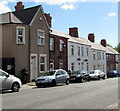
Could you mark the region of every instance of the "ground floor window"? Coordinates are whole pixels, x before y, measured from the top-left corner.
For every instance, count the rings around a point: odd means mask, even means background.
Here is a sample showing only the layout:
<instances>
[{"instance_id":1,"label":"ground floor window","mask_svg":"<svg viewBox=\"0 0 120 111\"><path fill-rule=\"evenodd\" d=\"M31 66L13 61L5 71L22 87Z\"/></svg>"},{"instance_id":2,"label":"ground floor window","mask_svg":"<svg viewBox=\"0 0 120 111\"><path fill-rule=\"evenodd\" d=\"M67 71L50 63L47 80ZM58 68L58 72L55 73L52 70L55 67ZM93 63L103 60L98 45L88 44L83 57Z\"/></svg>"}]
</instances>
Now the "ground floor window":
<instances>
[{"instance_id":1,"label":"ground floor window","mask_svg":"<svg viewBox=\"0 0 120 111\"><path fill-rule=\"evenodd\" d=\"M87 62L87 71L89 71L89 64Z\"/></svg>"},{"instance_id":2,"label":"ground floor window","mask_svg":"<svg viewBox=\"0 0 120 111\"><path fill-rule=\"evenodd\" d=\"M81 68L83 71L84 67L84 64L82 62L82 66Z\"/></svg>"},{"instance_id":3,"label":"ground floor window","mask_svg":"<svg viewBox=\"0 0 120 111\"><path fill-rule=\"evenodd\" d=\"M80 63L78 63L78 70L80 70Z\"/></svg>"},{"instance_id":4,"label":"ground floor window","mask_svg":"<svg viewBox=\"0 0 120 111\"><path fill-rule=\"evenodd\" d=\"M40 64L40 73L44 72L48 69L47 68L46 55L44 54L40 54L40 60L39 58Z\"/></svg>"},{"instance_id":5,"label":"ground floor window","mask_svg":"<svg viewBox=\"0 0 120 111\"><path fill-rule=\"evenodd\" d=\"M54 60L50 60L50 70L54 70Z\"/></svg>"},{"instance_id":6,"label":"ground floor window","mask_svg":"<svg viewBox=\"0 0 120 111\"><path fill-rule=\"evenodd\" d=\"M63 60L59 60L59 68L62 69L63 69Z\"/></svg>"},{"instance_id":7,"label":"ground floor window","mask_svg":"<svg viewBox=\"0 0 120 111\"><path fill-rule=\"evenodd\" d=\"M74 67L75 67L73 62L72 64L71 62L71 67L72 73L74 71Z\"/></svg>"}]
</instances>

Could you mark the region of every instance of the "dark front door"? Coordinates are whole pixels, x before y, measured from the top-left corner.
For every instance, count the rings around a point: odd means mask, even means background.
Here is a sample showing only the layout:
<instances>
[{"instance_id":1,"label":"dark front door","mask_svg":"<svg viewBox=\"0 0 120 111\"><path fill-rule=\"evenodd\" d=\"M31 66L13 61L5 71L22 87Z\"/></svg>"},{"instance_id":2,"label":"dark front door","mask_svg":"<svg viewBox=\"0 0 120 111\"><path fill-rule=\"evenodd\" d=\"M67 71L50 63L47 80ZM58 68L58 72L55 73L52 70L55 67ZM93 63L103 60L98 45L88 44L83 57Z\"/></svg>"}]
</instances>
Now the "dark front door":
<instances>
[{"instance_id":1,"label":"dark front door","mask_svg":"<svg viewBox=\"0 0 120 111\"><path fill-rule=\"evenodd\" d=\"M2 70L3 70L12 75L15 75L15 59L13 58L2 58Z\"/></svg>"}]
</instances>

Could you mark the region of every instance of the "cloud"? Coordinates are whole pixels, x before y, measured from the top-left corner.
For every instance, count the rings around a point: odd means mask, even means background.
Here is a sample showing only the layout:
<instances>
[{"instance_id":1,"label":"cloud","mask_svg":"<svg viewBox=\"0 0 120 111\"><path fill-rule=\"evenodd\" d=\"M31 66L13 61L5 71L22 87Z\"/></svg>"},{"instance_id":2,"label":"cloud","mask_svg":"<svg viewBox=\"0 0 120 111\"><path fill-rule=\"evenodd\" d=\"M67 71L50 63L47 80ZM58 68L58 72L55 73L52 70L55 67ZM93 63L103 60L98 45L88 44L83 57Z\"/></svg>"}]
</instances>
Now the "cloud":
<instances>
[{"instance_id":1,"label":"cloud","mask_svg":"<svg viewBox=\"0 0 120 111\"><path fill-rule=\"evenodd\" d=\"M113 12L112 12L108 14L109 17L114 16L118 15L117 14Z\"/></svg>"},{"instance_id":2,"label":"cloud","mask_svg":"<svg viewBox=\"0 0 120 111\"><path fill-rule=\"evenodd\" d=\"M111 13L108 13L107 17L104 17L105 20L107 20L111 17L114 17L118 15L114 12L109 12Z\"/></svg>"},{"instance_id":3,"label":"cloud","mask_svg":"<svg viewBox=\"0 0 120 111\"><path fill-rule=\"evenodd\" d=\"M68 10L72 10L76 8L73 4L65 4L60 7L63 9Z\"/></svg>"},{"instance_id":4,"label":"cloud","mask_svg":"<svg viewBox=\"0 0 120 111\"><path fill-rule=\"evenodd\" d=\"M11 9L7 6L8 2L6 1L1 1L0 4L0 13L3 13L11 11Z\"/></svg>"},{"instance_id":5,"label":"cloud","mask_svg":"<svg viewBox=\"0 0 120 111\"><path fill-rule=\"evenodd\" d=\"M39 3L46 3L50 5L61 5L67 3L74 3L80 1L78 0L34 0L34 2Z\"/></svg>"}]
</instances>

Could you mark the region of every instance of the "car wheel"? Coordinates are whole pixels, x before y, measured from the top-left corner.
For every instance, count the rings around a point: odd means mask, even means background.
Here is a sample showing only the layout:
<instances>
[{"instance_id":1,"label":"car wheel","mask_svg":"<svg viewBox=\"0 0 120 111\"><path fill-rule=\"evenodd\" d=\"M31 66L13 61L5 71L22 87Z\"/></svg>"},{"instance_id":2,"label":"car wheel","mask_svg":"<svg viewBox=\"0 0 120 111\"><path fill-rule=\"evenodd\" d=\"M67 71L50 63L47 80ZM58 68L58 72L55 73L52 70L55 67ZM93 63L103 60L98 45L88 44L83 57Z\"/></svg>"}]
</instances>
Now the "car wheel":
<instances>
[{"instance_id":1,"label":"car wheel","mask_svg":"<svg viewBox=\"0 0 120 111\"><path fill-rule=\"evenodd\" d=\"M103 76L103 80L105 80L105 76Z\"/></svg>"},{"instance_id":2,"label":"car wheel","mask_svg":"<svg viewBox=\"0 0 120 111\"><path fill-rule=\"evenodd\" d=\"M98 76L98 80L100 80L100 76Z\"/></svg>"},{"instance_id":3,"label":"car wheel","mask_svg":"<svg viewBox=\"0 0 120 111\"><path fill-rule=\"evenodd\" d=\"M87 81L90 82L91 80L90 76Z\"/></svg>"},{"instance_id":4,"label":"car wheel","mask_svg":"<svg viewBox=\"0 0 120 111\"><path fill-rule=\"evenodd\" d=\"M19 83L13 83L12 88L13 93L14 92L18 92L20 87L19 88Z\"/></svg>"},{"instance_id":5,"label":"car wheel","mask_svg":"<svg viewBox=\"0 0 120 111\"><path fill-rule=\"evenodd\" d=\"M69 85L69 79L66 80L66 85Z\"/></svg>"},{"instance_id":6,"label":"car wheel","mask_svg":"<svg viewBox=\"0 0 120 111\"><path fill-rule=\"evenodd\" d=\"M83 78L82 79L81 77L80 82L83 83Z\"/></svg>"},{"instance_id":7,"label":"car wheel","mask_svg":"<svg viewBox=\"0 0 120 111\"><path fill-rule=\"evenodd\" d=\"M52 79L51 86L56 86L56 82L57 81L53 80Z\"/></svg>"}]
</instances>

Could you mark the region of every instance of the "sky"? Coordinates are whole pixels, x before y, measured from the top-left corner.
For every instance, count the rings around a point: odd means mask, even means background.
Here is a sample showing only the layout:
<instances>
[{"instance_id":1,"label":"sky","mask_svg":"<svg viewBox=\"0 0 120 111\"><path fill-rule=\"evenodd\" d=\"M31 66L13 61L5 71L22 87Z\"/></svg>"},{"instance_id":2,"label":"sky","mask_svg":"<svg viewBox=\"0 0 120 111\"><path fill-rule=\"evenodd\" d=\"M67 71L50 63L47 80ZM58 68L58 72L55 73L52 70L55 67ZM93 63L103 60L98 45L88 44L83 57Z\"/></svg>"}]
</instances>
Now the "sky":
<instances>
[{"instance_id":1,"label":"sky","mask_svg":"<svg viewBox=\"0 0 120 111\"><path fill-rule=\"evenodd\" d=\"M43 8L45 13L50 13L52 17L52 29L60 31L68 34L69 32L69 28L72 27L78 27L79 32L79 36L87 39L89 33L94 33L95 37L95 41L96 43L100 43L101 39L106 39L107 43L113 46L114 47L118 45L118 0L75 0L21 0L26 8L35 6L40 5L42 5ZM0 13L3 13L16 10L14 8L14 7L18 1L16 0L0 0Z\"/></svg>"}]
</instances>

